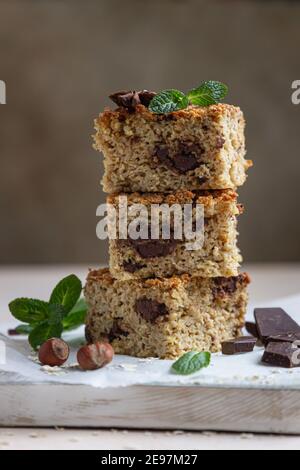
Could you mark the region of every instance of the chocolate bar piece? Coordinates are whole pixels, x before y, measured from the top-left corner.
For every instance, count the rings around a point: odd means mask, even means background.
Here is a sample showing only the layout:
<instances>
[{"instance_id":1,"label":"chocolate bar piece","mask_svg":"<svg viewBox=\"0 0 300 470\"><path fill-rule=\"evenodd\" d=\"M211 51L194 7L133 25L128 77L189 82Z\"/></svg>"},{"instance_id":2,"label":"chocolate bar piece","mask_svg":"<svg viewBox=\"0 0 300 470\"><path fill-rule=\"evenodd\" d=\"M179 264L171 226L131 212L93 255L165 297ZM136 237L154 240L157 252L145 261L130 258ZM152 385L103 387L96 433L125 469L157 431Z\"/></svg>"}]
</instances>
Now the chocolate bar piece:
<instances>
[{"instance_id":1,"label":"chocolate bar piece","mask_svg":"<svg viewBox=\"0 0 300 470\"><path fill-rule=\"evenodd\" d=\"M270 342L267 346L264 354L262 360L263 363L274 366L285 368L291 368L300 367L300 350L296 347L289 343Z\"/></svg>"},{"instance_id":2,"label":"chocolate bar piece","mask_svg":"<svg viewBox=\"0 0 300 470\"><path fill-rule=\"evenodd\" d=\"M243 337L239 337L239 338L228 341L223 342L222 345L222 351L223 355L233 355L246 353L251 352L253 351L256 344L256 338L254 338L250 336L247 336Z\"/></svg>"},{"instance_id":3,"label":"chocolate bar piece","mask_svg":"<svg viewBox=\"0 0 300 470\"><path fill-rule=\"evenodd\" d=\"M270 337L266 339L266 344L268 344L272 342L283 343L291 343L299 342L299 345L296 346L300 347L300 332L292 332L290 333L286 333L286 334L270 336Z\"/></svg>"},{"instance_id":4,"label":"chocolate bar piece","mask_svg":"<svg viewBox=\"0 0 300 470\"><path fill-rule=\"evenodd\" d=\"M279 308L258 308L254 310L254 314L259 337L265 345L267 340L270 336L275 336L288 333L295 332L300 332L300 327L283 309Z\"/></svg>"},{"instance_id":5,"label":"chocolate bar piece","mask_svg":"<svg viewBox=\"0 0 300 470\"><path fill-rule=\"evenodd\" d=\"M248 333L252 336L258 339L259 337L259 336L256 324L253 322L246 322L245 325L245 327Z\"/></svg>"}]
</instances>

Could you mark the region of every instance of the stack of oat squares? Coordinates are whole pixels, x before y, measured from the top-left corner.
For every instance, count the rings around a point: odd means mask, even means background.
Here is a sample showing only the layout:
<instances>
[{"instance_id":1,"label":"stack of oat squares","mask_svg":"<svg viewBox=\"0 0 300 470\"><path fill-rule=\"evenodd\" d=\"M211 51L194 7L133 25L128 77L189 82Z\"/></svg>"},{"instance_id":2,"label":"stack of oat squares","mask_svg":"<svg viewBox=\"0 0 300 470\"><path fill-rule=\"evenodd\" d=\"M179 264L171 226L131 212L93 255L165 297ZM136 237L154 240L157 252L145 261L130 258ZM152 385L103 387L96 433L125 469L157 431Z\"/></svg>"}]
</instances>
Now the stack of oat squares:
<instances>
[{"instance_id":1,"label":"stack of oat squares","mask_svg":"<svg viewBox=\"0 0 300 470\"><path fill-rule=\"evenodd\" d=\"M121 201L126 201L128 208L128 226L134 221L132 207L138 204L150 209L154 205L201 206L204 213L204 242L195 249L187 249L188 239L175 239L171 232L169 239L148 237L142 239L126 238L118 231L115 239L110 239L110 268L89 272L85 292L89 310L86 327L87 341L93 342L105 339L110 341L116 353L140 357L176 358L189 351L220 351L222 342L239 336L243 326L248 297L247 292L248 274L239 272L241 258L237 245L237 219L244 209L237 201L236 188L245 183L247 170L252 162L245 160L244 116L238 107L219 103L207 106L188 105L176 111L156 113L151 108L155 92L119 92L110 97L118 106L114 110L106 109L96 121L95 148L103 153L105 170L103 184L110 205L118 210Z\"/></svg>"}]
</instances>

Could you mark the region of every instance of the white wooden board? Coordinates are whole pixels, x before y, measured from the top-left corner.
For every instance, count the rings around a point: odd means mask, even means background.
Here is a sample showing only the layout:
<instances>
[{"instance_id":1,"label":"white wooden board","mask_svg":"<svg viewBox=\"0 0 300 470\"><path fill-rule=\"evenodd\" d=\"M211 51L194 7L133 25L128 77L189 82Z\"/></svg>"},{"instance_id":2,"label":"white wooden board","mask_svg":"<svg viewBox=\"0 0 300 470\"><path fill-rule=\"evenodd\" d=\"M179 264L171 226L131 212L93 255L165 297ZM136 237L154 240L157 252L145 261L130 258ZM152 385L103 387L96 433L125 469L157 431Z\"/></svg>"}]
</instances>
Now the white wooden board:
<instances>
[{"instance_id":1,"label":"white wooden board","mask_svg":"<svg viewBox=\"0 0 300 470\"><path fill-rule=\"evenodd\" d=\"M22 427L48 427L52 426L73 427L96 427L150 429L213 430L224 431L261 432L288 434L300 434L300 391L281 391L246 389L220 389L192 387L176 387L134 386L126 388L98 389L88 386L40 385L20 385L8 384L0 386L0 425Z\"/></svg>"},{"instance_id":2,"label":"white wooden board","mask_svg":"<svg viewBox=\"0 0 300 470\"><path fill-rule=\"evenodd\" d=\"M293 371L277 371L261 366L259 359L262 351L257 350L252 354L237 358L214 357L212 367L198 374L194 378L178 380L168 374L170 363L164 361L160 365L143 363L139 365L147 374L143 384L138 371L129 373L126 369L118 368L123 362L129 363L133 360L129 358L116 358L115 369L106 368L102 375L81 374L75 370L63 377L48 376L41 372L37 364L31 364L27 357L27 352L20 343L10 356L11 363L6 368L0 367L0 426L33 427L37 426L84 427L109 427L117 428L207 430L249 432L300 434L300 368ZM277 301L267 301L268 305L284 306L296 319L299 314L300 297L298 296ZM298 282L300 270L297 270L294 285L296 289ZM25 291L15 295L28 295L28 285ZM252 303L257 306L263 303L263 298L256 304L252 297ZM61 277L53 270L52 277ZM10 291L8 300L14 297ZM66 272L77 272L68 268ZM22 353L24 362L19 358ZM53 284L52 278L49 284Z\"/></svg>"}]
</instances>

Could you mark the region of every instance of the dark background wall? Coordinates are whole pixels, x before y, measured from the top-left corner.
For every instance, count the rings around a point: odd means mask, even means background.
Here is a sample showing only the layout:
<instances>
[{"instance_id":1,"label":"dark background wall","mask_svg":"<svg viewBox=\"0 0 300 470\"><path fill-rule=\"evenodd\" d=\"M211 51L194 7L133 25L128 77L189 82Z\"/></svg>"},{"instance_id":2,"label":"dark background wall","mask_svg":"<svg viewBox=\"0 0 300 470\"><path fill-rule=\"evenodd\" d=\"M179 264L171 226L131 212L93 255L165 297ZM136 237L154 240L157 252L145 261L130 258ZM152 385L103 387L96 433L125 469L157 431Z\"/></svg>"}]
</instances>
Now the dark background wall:
<instances>
[{"instance_id":1,"label":"dark background wall","mask_svg":"<svg viewBox=\"0 0 300 470\"><path fill-rule=\"evenodd\" d=\"M239 198L246 204L247 212L240 220L240 244L247 261L300 261L299 179L300 167L300 107L291 104L291 82L300 78L299 57L300 23L300 3L287 1L215 0L47 0L0 0L0 78L7 83L7 105L0 105L0 153L1 157L0 184L0 263L101 262L106 261L106 244L95 239L96 207L104 199L99 182L102 171L100 156L91 147L93 119L104 106L109 104L108 94L119 89L144 88L159 90L172 87L184 90L195 86L205 79L223 80L231 89L228 101L243 107L247 120L248 157L256 163Z\"/></svg>"}]
</instances>

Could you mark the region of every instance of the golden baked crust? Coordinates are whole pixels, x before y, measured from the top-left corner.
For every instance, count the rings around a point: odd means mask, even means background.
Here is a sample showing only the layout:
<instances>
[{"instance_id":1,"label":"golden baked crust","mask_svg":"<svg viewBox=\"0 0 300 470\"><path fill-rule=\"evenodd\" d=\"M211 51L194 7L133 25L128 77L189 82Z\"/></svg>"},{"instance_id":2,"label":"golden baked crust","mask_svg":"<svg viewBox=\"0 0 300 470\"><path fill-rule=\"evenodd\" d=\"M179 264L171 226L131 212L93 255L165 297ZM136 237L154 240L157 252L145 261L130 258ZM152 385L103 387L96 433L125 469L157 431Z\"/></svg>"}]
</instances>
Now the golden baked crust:
<instances>
[{"instance_id":1,"label":"golden baked crust","mask_svg":"<svg viewBox=\"0 0 300 470\"><path fill-rule=\"evenodd\" d=\"M236 114L241 112L240 108L233 105L222 103L206 107L202 107L190 105L185 109L166 114L155 114L148 110L148 108L142 105L136 106L134 114L126 109L128 108L120 107L113 110L107 107L99 116L95 121L95 126L102 125L110 126L111 119L125 119L128 117L132 117L133 114L140 115L142 118L158 122L171 120L184 119L202 120L205 118L216 121L226 113Z\"/></svg>"},{"instance_id":2,"label":"golden baked crust","mask_svg":"<svg viewBox=\"0 0 300 470\"><path fill-rule=\"evenodd\" d=\"M188 274L184 274L179 276L173 276L169 278L164 278L160 279L156 278L146 279L141 279L131 280L130 282L134 284L143 288L148 288L157 287L163 290L171 290L178 287L186 285L194 278ZM104 285L112 285L117 282L117 279L114 279L109 270L109 268L103 268L96 270L90 270L90 271L87 277L87 284L97 282ZM242 273L238 276L236 276L239 285L247 286L251 281L250 277L248 273ZM126 283L128 281L122 281Z\"/></svg>"}]
</instances>

